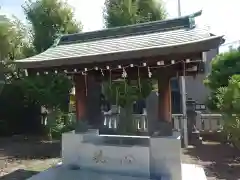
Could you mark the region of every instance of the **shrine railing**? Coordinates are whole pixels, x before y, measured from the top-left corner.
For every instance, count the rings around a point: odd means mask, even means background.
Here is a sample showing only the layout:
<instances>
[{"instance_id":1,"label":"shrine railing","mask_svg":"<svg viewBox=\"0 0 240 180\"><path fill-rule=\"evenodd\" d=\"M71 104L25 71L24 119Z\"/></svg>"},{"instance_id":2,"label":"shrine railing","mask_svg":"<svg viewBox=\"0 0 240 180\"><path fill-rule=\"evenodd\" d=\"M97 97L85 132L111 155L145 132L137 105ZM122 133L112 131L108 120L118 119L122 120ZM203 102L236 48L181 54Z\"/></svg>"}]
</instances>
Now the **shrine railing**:
<instances>
[{"instance_id":1,"label":"shrine railing","mask_svg":"<svg viewBox=\"0 0 240 180\"><path fill-rule=\"evenodd\" d=\"M197 113L195 125L196 129L201 132L204 133L208 133L221 131L222 129L223 122L222 121L222 115L220 114L205 114L198 112ZM179 131L181 131L183 128L183 114L174 114L172 115L173 125L173 129Z\"/></svg>"},{"instance_id":2,"label":"shrine railing","mask_svg":"<svg viewBox=\"0 0 240 180\"><path fill-rule=\"evenodd\" d=\"M223 123L221 114L205 114L198 112L197 113L195 125L197 130L203 133L208 133L221 131L222 129ZM134 124L136 125L136 130L142 132L147 132L147 118L146 114L132 114L134 122L135 120ZM104 117L104 121L103 125L108 128L111 129L117 129L119 122L119 115L118 113L114 113L112 114L105 114ZM183 115L181 114L172 114L173 130L178 131L182 131L183 127ZM75 121L75 117L72 113L68 115L71 120L71 121Z\"/></svg>"},{"instance_id":3,"label":"shrine railing","mask_svg":"<svg viewBox=\"0 0 240 180\"><path fill-rule=\"evenodd\" d=\"M221 114L205 114L197 113L197 115L195 125L197 130L203 133L222 131L222 118ZM147 132L147 116L143 114L133 114L133 118L135 122L136 126L136 130L144 132ZM104 118L104 126L105 126L110 129L117 129L117 128L119 121L119 114L106 114ZM183 128L183 115L181 114L172 114L173 125L173 129L177 131L181 131Z\"/></svg>"},{"instance_id":4,"label":"shrine railing","mask_svg":"<svg viewBox=\"0 0 240 180\"><path fill-rule=\"evenodd\" d=\"M147 118L145 114L134 114L132 115L133 117L134 123L136 126L136 130L143 132L147 132ZM117 129L117 127L119 123L119 114L105 114L104 117L104 126L105 126L110 129Z\"/></svg>"}]
</instances>

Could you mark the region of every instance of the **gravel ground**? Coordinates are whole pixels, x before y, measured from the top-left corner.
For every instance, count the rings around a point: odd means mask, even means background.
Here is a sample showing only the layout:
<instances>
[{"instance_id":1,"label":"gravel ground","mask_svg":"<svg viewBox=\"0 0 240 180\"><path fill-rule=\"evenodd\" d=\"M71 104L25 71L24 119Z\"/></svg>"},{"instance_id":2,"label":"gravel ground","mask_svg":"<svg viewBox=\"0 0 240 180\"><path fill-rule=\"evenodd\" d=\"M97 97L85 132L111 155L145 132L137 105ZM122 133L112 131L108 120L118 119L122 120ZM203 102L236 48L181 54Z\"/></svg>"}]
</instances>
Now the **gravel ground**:
<instances>
[{"instance_id":1,"label":"gravel ground","mask_svg":"<svg viewBox=\"0 0 240 180\"><path fill-rule=\"evenodd\" d=\"M0 139L0 180L24 180L27 178L56 164L60 161L60 142L57 141L55 142L40 141L40 140L34 138L30 140L31 139L20 139L15 137L13 138L4 138Z\"/></svg>"},{"instance_id":2,"label":"gravel ground","mask_svg":"<svg viewBox=\"0 0 240 180\"><path fill-rule=\"evenodd\" d=\"M24 180L29 177L52 166L60 161L60 142L47 142L41 141L35 138L28 139L4 138L0 138L0 180L11 180L15 179L20 180ZM209 141L195 147L190 147L187 149L183 149L182 158L183 163L187 163L196 164L203 166L205 170L209 180L240 180L240 151L237 150L228 145L217 143L219 142Z\"/></svg>"},{"instance_id":3,"label":"gravel ground","mask_svg":"<svg viewBox=\"0 0 240 180\"><path fill-rule=\"evenodd\" d=\"M191 147L187 149L183 149L182 160L185 163L192 163L200 165L203 167L209 180L240 180L240 151L226 144L220 144L219 142L209 141L207 142L203 142L203 144L196 147Z\"/></svg>"}]
</instances>

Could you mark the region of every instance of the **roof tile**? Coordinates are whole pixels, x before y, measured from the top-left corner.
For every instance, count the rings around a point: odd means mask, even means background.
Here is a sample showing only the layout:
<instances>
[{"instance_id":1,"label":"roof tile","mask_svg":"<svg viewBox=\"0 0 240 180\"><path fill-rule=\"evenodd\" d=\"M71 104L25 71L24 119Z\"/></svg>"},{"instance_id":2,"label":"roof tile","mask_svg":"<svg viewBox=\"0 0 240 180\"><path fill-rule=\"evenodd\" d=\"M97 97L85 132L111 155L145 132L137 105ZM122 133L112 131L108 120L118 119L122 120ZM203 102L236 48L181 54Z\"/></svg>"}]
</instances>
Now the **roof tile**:
<instances>
[{"instance_id":1,"label":"roof tile","mask_svg":"<svg viewBox=\"0 0 240 180\"><path fill-rule=\"evenodd\" d=\"M44 52L38 55L25 59L23 61L42 61L60 59L64 59L76 57L91 56L101 54L101 55L105 54L109 54L119 52L124 52L144 49L164 46L168 46L172 45L175 46L180 45L185 43L189 43L201 40L202 39L206 39L210 37L210 33L206 30L197 28L189 29L191 28L182 29L178 30L163 32L159 32L142 35L137 35L118 38L107 39L80 43L65 45L61 45L54 47L50 48Z\"/></svg>"}]
</instances>

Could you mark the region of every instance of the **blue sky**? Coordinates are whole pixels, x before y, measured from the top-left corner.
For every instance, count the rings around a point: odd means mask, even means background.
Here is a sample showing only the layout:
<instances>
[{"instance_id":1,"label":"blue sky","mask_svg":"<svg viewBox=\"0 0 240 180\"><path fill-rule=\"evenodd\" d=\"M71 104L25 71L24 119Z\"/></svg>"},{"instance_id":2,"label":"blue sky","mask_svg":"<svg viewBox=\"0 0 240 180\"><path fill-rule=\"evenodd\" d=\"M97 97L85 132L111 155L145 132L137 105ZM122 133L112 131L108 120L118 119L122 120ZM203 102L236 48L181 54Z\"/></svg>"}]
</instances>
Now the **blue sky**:
<instances>
[{"instance_id":1,"label":"blue sky","mask_svg":"<svg viewBox=\"0 0 240 180\"><path fill-rule=\"evenodd\" d=\"M240 18L240 9L239 11L240 4L240 0L181 0L182 15L190 14L199 10L203 10L203 15L197 19L198 25L208 27L212 33L219 35L225 35L227 42L231 42L236 40L240 40L240 27L237 23ZM84 27L84 31L90 31L100 29L103 27L102 11L105 0L66 0L72 7L75 12L75 18L83 23ZM26 22L21 6L24 2L24 0L0 0L1 12L2 13L10 15L12 14L22 20ZM177 0L163 0L167 9L169 18L177 17Z\"/></svg>"}]
</instances>

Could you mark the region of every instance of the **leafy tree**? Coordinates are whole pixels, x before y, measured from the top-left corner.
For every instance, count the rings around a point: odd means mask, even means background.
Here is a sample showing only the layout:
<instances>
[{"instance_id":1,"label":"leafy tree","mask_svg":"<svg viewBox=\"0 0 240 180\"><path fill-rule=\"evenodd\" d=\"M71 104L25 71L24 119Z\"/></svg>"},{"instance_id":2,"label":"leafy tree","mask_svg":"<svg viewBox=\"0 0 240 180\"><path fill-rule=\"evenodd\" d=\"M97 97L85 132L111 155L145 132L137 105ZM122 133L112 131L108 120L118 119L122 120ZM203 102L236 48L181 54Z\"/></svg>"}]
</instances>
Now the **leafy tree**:
<instances>
[{"instance_id":1,"label":"leafy tree","mask_svg":"<svg viewBox=\"0 0 240 180\"><path fill-rule=\"evenodd\" d=\"M66 109L66 104L69 92L72 85L67 76L63 74L58 74L60 75L56 76L53 74L49 74L51 75L41 76L30 76L24 79L24 84L23 88L26 93L27 91L27 97L29 100L34 101L39 104L43 106L49 110L58 109L58 108L62 109ZM48 84L47 86L45 85Z\"/></svg>"},{"instance_id":2,"label":"leafy tree","mask_svg":"<svg viewBox=\"0 0 240 180\"><path fill-rule=\"evenodd\" d=\"M166 18L166 12L164 8L163 4L160 0L159 2L154 0L106 0L105 3L104 16L105 22L105 26L108 28L122 26L140 23L159 20L162 20Z\"/></svg>"},{"instance_id":3,"label":"leafy tree","mask_svg":"<svg viewBox=\"0 0 240 180\"><path fill-rule=\"evenodd\" d=\"M6 102L3 103L4 107L1 116L4 120L1 123L1 132L6 132L6 134L15 132L14 127L17 127L19 125L12 119L18 119L18 121L23 120L21 115L24 109L25 111L29 104L23 101L24 97L22 92L16 84L13 84L18 76L18 71L16 71L15 66L12 62L16 59L23 58L25 57L24 49L28 44L28 36L27 27L20 22L17 18L13 16L11 17L7 17L3 15L0 15L0 94L1 102ZM13 108L15 113L12 113ZM21 130L21 127L17 128Z\"/></svg>"},{"instance_id":4,"label":"leafy tree","mask_svg":"<svg viewBox=\"0 0 240 180\"><path fill-rule=\"evenodd\" d=\"M44 51L54 44L55 39L62 34L75 33L81 31L81 24L76 22L73 17L73 12L69 6L62 1L58 0L40 0L34 1L28 0L23 7L27 19L31 25L30 38L31 43L24 46L23 51L27 57L31 56L35 53L40 53ZM48 113L48 132L49 138L51 138L53 126L60 110L66 109L67 102L70 90L72 87L72 82L65 75L61 74L47 74L49 75L31 76L22 78L16 82L22 89L25 93L27 101L32 101L41 106L46 108Z\"/></svg>"},{"instance_id":5,"label":"leafy tree","mask_svg":"<svg viewBox=\"0 0 240 180\"><path fill-rule=\"evenodd\" d=\"M229 80L228 82L228 86L219 88L217 91L217 95L216 96L218 100L217 106L221 111L224 116L224 134L225 132L227 136L229 136L231 141L239 148L240 148L240 75L233 75Z\"/></svg>"},{"instance_id":6,"label":"leafy tree","mask_svg":"<svg viewBox=\"0 0 240 180\"><path fill-rule=\"evenodd\" d=\"M139 22L143 23L144 22L154 21L158 20L162 20L166 19L167 15L163 2L164 1L148 0L139 0L138 3L138 14L140 18Z\"/></svg>"},{"instance_id":7,"label":"leafy tree","mask_svg":"<svg viewBox=\"0 0 240 180\"><path fill-rule=\"evenodd\" d=\"M154 0L105 0L105 7L104 12L105 26L108 28L130 25L140 23L159 20L162 20L166 18L166 12L161 1L158 2ZM140 83L140 81L131 81L126 78L126 79L105 84L106 88L106 93L110 100L114 101L115 99L119 99L119 105L124 108L123 114L121 113L120 117L119 132L125 134L132 134L134 130L134 123L132 119L132 112L133 102L147 97L153 89L153 82L150 80L142 79Z\"/></svg>"},{"instance_id":8,"label":"leafy tree","mask_svg":"<svg viewBox=\"0 0 240 180\"><path fill-rule=\"evenodd\" d=\"M33 40L33 44L38 54L43 51L44 51L53 45L54 41L59 35L63 34L67 34L76 33L81 31L81 24L76 22L73 17L73 12L69 5L59 0L38 0L35 2L28 0L23 7L23 8L27 18L32 26L32 30L34 38Z\"/></svg>"},{"instance_id":9,"label":"leafy tree","mask_svg":"<svg viewBox=\"0 0 240 180\"><path fill-rule=\"evenodd\" d=\"M228 81L233 75L238 74L240 73L240 65L239 61L240 57L240 51L238 50L231 50L231 51L224 53L218 55L218 56L213 59L212 64L212 68L210 73L207 77L205 81L205 85L211 89L212 91L208 102L210 109L217 111L220 109L217 107L218 101L217 95L218 93L218 89L221 87L225 87L228 85Z\"/></svg>"},{"instance_id":10,"label":"leafy tree","mask_svg":"<svg viewBox=\"0 0 240 180\"><path fill-rule=\"evenodd\" d=\"M152 84L151 80L145 80L140 83L140 81L132 81L134 80L129 81L128 79L123 79L111 82L106 82L104 85L105 88L104 91L106 93L107 99L123 108L121 111L120 118L120 122L118 128L118 133L127 134L131 134L135 133L135 129L132 128L136 127L135 123L132 119L133 107L133 102L137 101L140 99L144 99L149 95L152 90Z\"/></svg>"},{"instance_id":11,"label":"leafy tree","mask_svg":"<svg viewBox=\"0 0 240 180\"><path fill-rule=\"evenodd\" d=\"M21 49L22 51L23 41L24 43L25 32L26 30L22 23L15 17L14 17L10 19L5 16L0 16L0 40L1 38L0 45L0 59L3 61L13 60L16 58L21 58L23 55Z\"/></svg>"},{"instance_id":12,"label":"leafy tree","mask_svg":"<svg viewBox=\"0 0 240 180\"><path fill-rule=\"evenodd\" d=\"M25 38L27 35L26 31L26 27L15 17L13 17L10 19L5 16L1 15L3 16L0 16L0 40L1 38L0 45L0 50L1 70L1 80L3 80L6 82L10 83L12 79L12 78L16 77L15 68L14 64L12 62L16 59L25 57L23 51L24 46L27 44L26 38Z\"/></svg>"},{"instance_id":13,"label":"leafy tree","mask_svg":"<svg viewBox=\"0 0 240 180\"><path fill-rule=\"evenodd\" d=\"M104 85L104 91L106 94L108 99L112 102L116 104L117 104L123 108L128 104L130 104L127 102L132 102L137 101L137 100L146 98L150 93L152 90L152 84L151 80L145 80L141 82L138 80L133 80L129 81L126 79L121 79L111 82L105 82Z\"/></svg>"},{"instance_id":14,"label":"leafy tree","mask_svg":"<svg viewBox=\"0 0 240 180\"><path fill-rule=\"evenodd\" d=\"M28 0L23 7L23 8L27 18L32 26L32 40L33 46L37 54L49 48L53 44L55 39L61 34L75 33L81 31L81 24L77 23L73 18L73 12L69 6L65 3L59 0L38 0L33 2L33 1ZM49 75L38 76L34 77L28 77L24 79L23 87L29 97L34 100L41 105L47 108L52 109L58 107L63 107L58 103L63 102L62 98L67 98L71 87L71 84L69 79L62 75L49 74ZM25 46L24 51L28 55L35 53L32 49L31 45Z\"/></svg>"},{"instance_id":15,"label":"leafy tree","mask_svg":"<svg viewBox=\"0 0 240 180\"><path fill-rule=\"evenodd\" d=\"M0 27L0 40L1 38L0 45L0 60L2 61L6 59L7 59L8 55L9 52L11 48L10 45L10 36L9 36L12 26L12 25L9 20L9 19L5 18L7 17L1 16Z\"/></svg>"}]
</instances>

